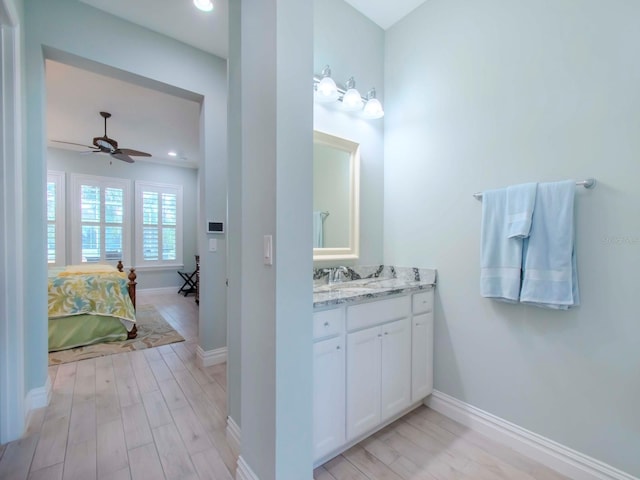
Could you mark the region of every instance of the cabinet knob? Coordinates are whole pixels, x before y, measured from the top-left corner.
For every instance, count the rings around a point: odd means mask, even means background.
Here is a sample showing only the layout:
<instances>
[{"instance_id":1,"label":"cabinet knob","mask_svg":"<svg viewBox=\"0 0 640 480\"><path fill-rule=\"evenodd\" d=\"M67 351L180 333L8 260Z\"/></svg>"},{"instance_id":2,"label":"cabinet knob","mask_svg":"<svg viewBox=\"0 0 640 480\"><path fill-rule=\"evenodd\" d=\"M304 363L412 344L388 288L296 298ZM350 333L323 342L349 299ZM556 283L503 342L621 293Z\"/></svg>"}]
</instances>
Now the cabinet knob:
<instances>
[{"instance_id":1,"label":"cabinet knob","mask_svg":"<svg viewBox=\"0 0 640 480\"><path fill-rule=\"evenodd\" d=\"M325 322L324 325L325 327L329 326L329 322Z\"/></svg>"},{"instance_id":2,"label":"cabinet knob","mask_svg":"<svg viewBox=\"0 0 640 480\"><path fill-rule=\"evenodd\" d=\"M341 349L340 345L337 345L336 348L336 350L340 350Z\"/></svg>"},{"instance_id":3,"label":"cabinet knob","mask_svg":"<svg viewBox=\"0 0 640 480\"><path fill-rule=\"evenodd\" d=\"M382 337L382 334L379 334L376 336L381 337Z\"/></svg>"},{"instance_id":4,"label":"cabinet knob","mask_svg":"<svg viewBox=\"0 0 640 480\"><path fill-rule=\"evenodd\" d=\"M384 332L384 335L388 335L388 332Z\"/></svg>"}]
</instances>

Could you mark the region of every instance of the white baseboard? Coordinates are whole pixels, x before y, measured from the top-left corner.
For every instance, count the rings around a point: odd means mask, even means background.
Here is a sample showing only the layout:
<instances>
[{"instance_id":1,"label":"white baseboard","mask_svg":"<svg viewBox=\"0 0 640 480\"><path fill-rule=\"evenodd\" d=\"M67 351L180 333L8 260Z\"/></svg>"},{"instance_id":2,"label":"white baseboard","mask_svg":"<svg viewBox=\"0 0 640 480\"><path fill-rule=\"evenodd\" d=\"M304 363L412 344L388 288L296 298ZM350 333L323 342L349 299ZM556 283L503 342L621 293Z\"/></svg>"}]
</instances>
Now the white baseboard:
<instances>
[{"instance_id":1,"label":"white baseboard","mask_svg":"<svg viewBox=\"0 0 640 480\"><path fill-rule=\"evenodd\" d=\"M213 350L205 351L198 345L196 348L196 359L198 367L207 367L226 362L227 360L227 347L223 347Z\"/></svg>"},{"instance_id":2,"label":"white baseboard","mask_svg":"<svg viewBox=\"0 0 640 480\"><path fill-rule=\"evenodd\" d=\"M31 414L34 410L48 406L51 397L52 387L50 378L47 374L45 385L32 389L27 393L24 404L25 408L25 425L28 426Z\"/></svg>"},{"instance_id":3,"label":"white baseboard","mask_svg":"<svg viewBox=\"0 0 640 480\"><path fill-rule=\"evenodd\" d=\"M242 456L238 456L236 475L236 480L260 480L258 476L253 472L249 466L245 461Z\"/></svg>"},{"instance_id":4,"label":"white baseboard","mask_svg":"<svg viewBox=\"0 0 640 480\"><path fill-rule=\"evenodd\" d=\"M640 480L635 477L618 469L514 424L441 392L434 390L433 394L424 402L432 409L464 425L508 446L513 449L545 465L574 480Z\"/></svg>"},{"instance_id":5,"label":"white baseboard","mask_svg":"<svg viewBox=\"0 0 640 480\"><path fill-rule=\"evenodd\" d=\"M241 433L240 428L231 416L227 416L226 435L226 439L231 449L235 455L239 456L240 452L241 444Z\"/></svg>"},{"instance_id":6,"label":"white baseboard","mask_svg":"<svg viewBox=\"0 0 640 480\"><path fill-rule=\"evenodd\" d=\"M136 288L136 294L159 294L163 295L174 294L178 294L179 286L171 286L173 287L151 288Z\"/></svg>"}]
</instances>

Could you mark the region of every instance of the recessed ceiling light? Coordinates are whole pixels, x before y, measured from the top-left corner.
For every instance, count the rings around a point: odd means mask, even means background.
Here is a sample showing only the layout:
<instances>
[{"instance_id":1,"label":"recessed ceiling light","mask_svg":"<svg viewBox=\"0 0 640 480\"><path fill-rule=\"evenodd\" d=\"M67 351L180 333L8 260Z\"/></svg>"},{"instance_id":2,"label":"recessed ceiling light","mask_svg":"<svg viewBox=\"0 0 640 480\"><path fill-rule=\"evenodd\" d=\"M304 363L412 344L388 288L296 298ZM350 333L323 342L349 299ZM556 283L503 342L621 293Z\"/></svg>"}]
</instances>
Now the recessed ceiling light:
<instances>
[{"instance_id":1,"label":"recessed ceiling light","mask_svg":"<svg viewBox=\"0 0 640 480\"><path fill-rule=\"evenodd\" d=\"M214 6L211 0L193 0L194 5L200 10L205 12L209 12L213 10Z\"/></svg>"},{"instance_id":2,"label":"recessed ceiling light","mask_svg":"<svg viewBox=\"0 0 640 480\"><path fill-rule=\"evenodd\" d=\"M172 157L176 157L177 155L178 154L174 151L170 151L169 153L168 151L168 155Z\"/></svg>"}]
</instances>

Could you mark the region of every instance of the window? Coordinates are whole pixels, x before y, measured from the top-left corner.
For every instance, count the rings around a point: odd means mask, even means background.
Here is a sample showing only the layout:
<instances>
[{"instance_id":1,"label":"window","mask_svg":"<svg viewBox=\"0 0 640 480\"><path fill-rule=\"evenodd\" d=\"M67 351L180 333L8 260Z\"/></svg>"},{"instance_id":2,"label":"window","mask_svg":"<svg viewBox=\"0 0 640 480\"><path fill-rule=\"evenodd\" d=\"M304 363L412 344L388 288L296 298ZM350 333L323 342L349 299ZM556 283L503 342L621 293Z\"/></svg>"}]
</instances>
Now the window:
<instances>
[{"instance_id":1,"label":"window","mask_svg":"<svg viewBox=\"0 0 640 480\"><path fill-rule=\"evenodd\" d=\"M73 191L72 204L72 255L73 263L96 262L107 262L112 263L122 260L124 264L129 264L131 260L130 214L130 181L122 179L72 174L71 178Z\"/></svg>"},{"instance_id":2,"label":"window","mask_svg":"<svg viewBox=\"0 0 640 480\"><path fill-rule=\"evenodd\" d=\"M157 266L182 265L182 186L160 184L136 181L136 265L141 266Z\"/></svg>"},{"instance_id":3,"label":"window","mask_svg":"<svg viewBox=\"0 0 640 480\"><path fill-rule=\"evenodd\" d=\"M65 229L65 193L64 189L65 185L65 176L64 172L52 171L48 171L47 178L47 190L46 194L47 204L47 260L49 265L54 266L61 266L65 264L65 241L64 237Z\"/></svg>"}]
</instances>

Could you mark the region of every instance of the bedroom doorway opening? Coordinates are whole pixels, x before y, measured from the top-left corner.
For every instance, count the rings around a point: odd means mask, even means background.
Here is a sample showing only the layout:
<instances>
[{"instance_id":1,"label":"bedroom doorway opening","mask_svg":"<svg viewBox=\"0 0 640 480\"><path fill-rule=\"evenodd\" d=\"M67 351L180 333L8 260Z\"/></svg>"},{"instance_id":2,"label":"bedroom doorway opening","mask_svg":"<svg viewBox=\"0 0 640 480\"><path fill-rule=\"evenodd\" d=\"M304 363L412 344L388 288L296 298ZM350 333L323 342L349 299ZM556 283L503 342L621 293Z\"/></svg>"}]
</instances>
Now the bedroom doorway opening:
<instances>
[{"instance_id":1,"label":"bedroom doorway opening","mask_svg":"<svg viewBox=\"0 0 640 480\"><path fill-rule=\"evenodd\" d=\"M201 151L200 132L202 97L146 78L90 61L53 53L45 59L47 139L46 161L47 171L47 254L49 270L53 275L57 268L84 263L116 263L121 259L126 269L136 267L138 289L175 295L180 271L194 271L196 266L198 224L197 219ZM95 140L103 135L126 154L104 152L95 147Z\"/></svg>"}]
</instances>

